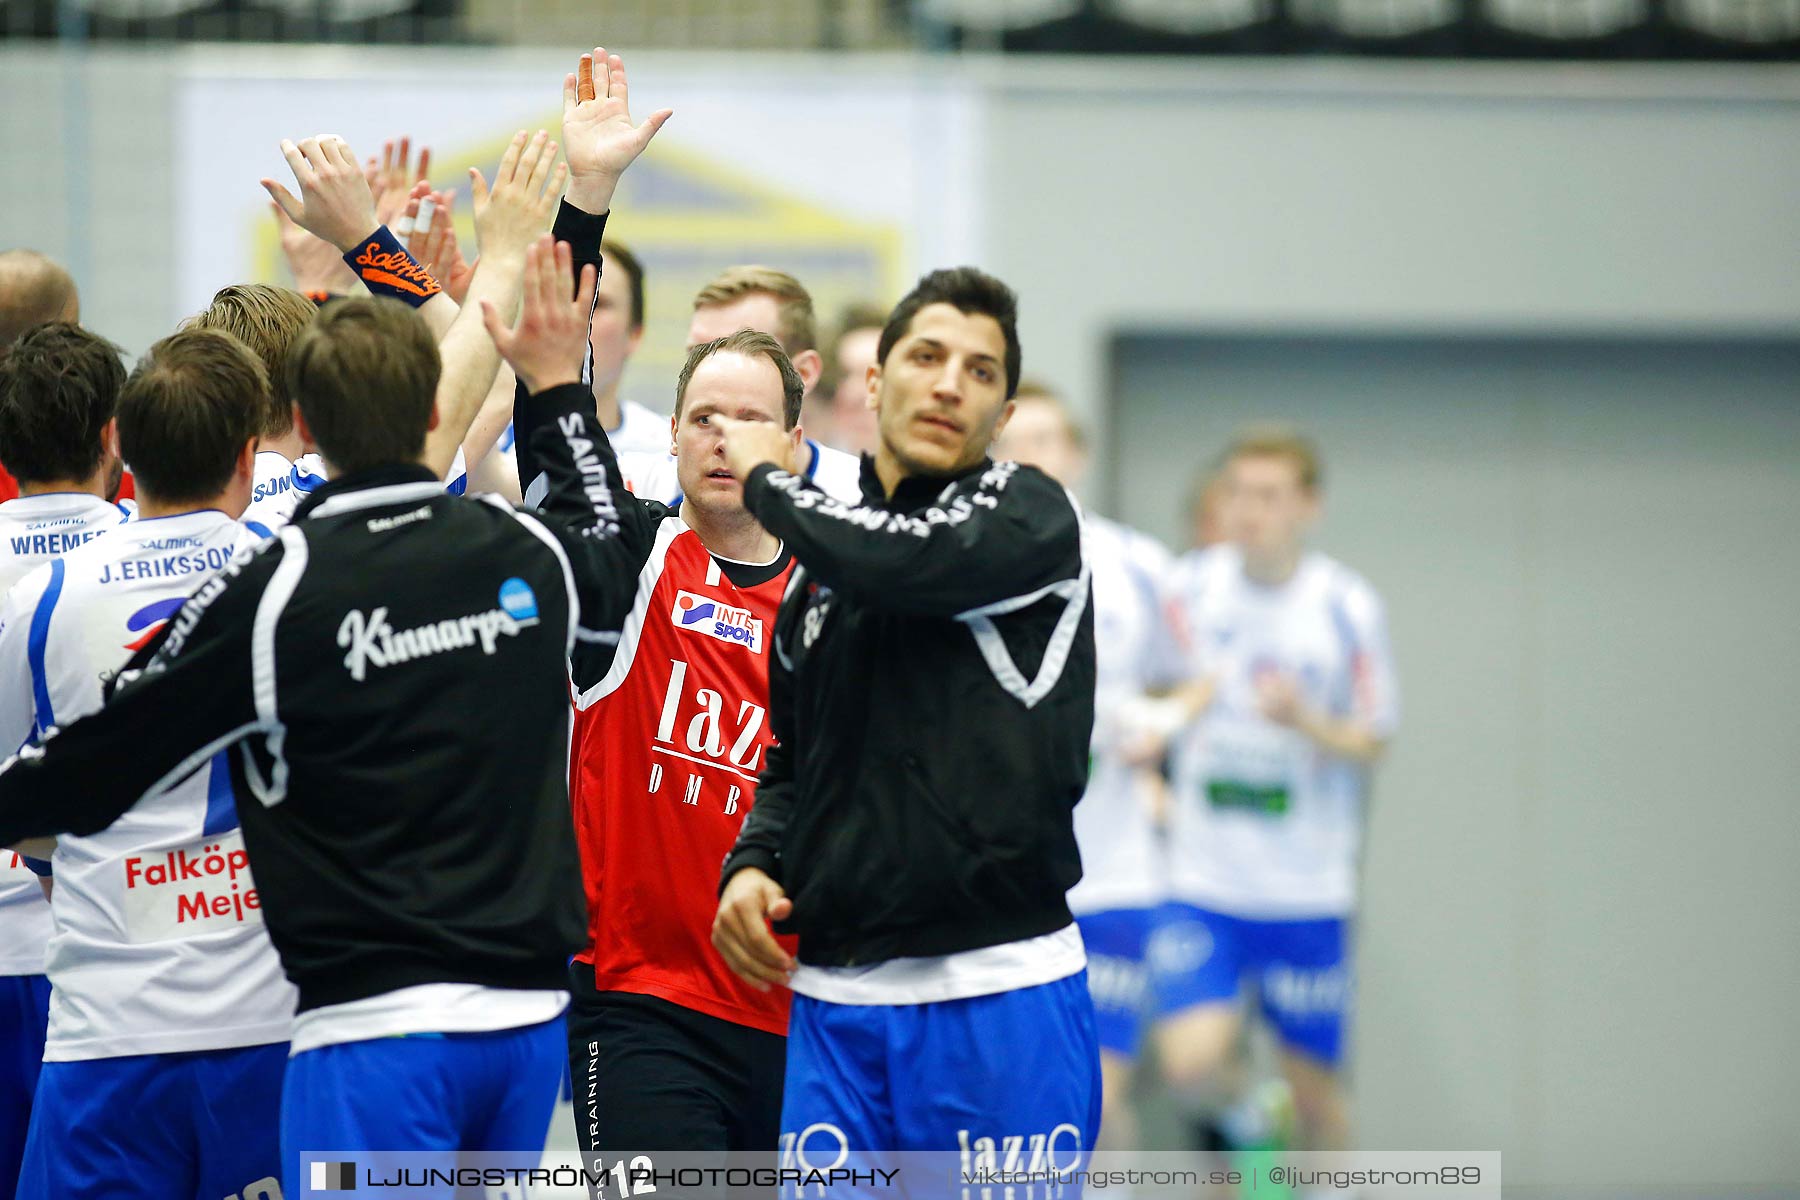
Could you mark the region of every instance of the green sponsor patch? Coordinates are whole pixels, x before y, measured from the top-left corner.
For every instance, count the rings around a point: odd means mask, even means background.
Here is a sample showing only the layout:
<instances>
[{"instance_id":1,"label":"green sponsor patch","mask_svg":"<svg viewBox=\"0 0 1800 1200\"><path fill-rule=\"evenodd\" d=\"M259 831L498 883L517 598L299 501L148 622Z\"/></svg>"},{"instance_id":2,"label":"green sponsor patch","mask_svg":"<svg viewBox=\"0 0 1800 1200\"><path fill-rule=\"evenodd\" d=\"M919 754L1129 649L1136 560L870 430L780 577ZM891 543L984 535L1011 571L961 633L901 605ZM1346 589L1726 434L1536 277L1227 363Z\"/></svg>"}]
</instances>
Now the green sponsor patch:
<instances>
[{"instance_id":1,"label":"green sponsor patch","mask_svg":"<svg viewBox=\"0 0 1800 1200\"><path fill-rule=\"evenodd\" d=\"M1289 789L1284 785L1259 785L1227 780L1208 781L1206 790L1209 802L1216 808L1245 810L1273 816L1285 815L1289 807Z\"/></svg>"}]
</instances>

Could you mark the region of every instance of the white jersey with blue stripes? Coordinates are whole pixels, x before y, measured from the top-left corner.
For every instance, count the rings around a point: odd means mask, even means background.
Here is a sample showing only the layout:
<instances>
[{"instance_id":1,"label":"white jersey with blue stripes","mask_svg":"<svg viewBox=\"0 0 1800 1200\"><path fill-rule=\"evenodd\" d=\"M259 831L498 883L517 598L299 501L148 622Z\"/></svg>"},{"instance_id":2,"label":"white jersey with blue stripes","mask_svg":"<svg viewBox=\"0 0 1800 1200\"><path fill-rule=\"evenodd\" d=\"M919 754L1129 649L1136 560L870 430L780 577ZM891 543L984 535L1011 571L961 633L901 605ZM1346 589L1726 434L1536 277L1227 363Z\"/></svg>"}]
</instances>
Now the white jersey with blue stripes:
<instances>
[{"instance_id":1,"label":"white jersey with blue stripes","mask_svg":"<svg viewBox=\"0 0 1800 1200\"><path fill-rule=\"evenodd\" d=\"M1077 916L1111 909L1148 908L1164 899L1164 859L1153 827L1142 767L1126 760L1124 753L1140 730L1132 728L1133 705L1149 692L1166 689L1182 680L1187 649L1171 623L1163 591L1172 559L1160 544L1136 530L1090 514L1085 521L1083 548L1092 569L1096 656L1096 714L1089 785L1074 813L1075 834L1081 852L1083 877L1067 897Z\"/></svg>"},{"instance_id":2,"label":"white jersey with blue stripes","mask_svg":"<svg viewBox=\"0 0 1800 1200\"><path fill-rule=\"evenodd\" d=\"M52 862L56 881L47 968L53 987L45 1061L64 1061L229 1048L287 1041L295 1002L263 923L239 829L228 761L219 753L184 778L142 799L109 828L88 837L60 837ZM13 743L100 709L106 682L179 611L187 597L238 553L263 540L220 511L203 511L129 522L33 571L8 594L0 637L0 732Z\"/></svg>"},{"instance_id":3,"label":"white jersey with blue stripes","mask_svg":"<svg viewBox=\"0 0 1800 1200\"><path fill-rule=\"evenodd\" d=\"M1216 682L1213 704L1180 738L1175 756L1175 802L1171 816L1171 893L1178 900L1250 919L1341 917L1353 912L1367 778L1366 767L1322 751L1301 733L1263 717L1258 706L1258 680L1277 673L1293 680L1307 704L1341 718L1366 721L1378 736L1391 737L1399 723L1398 693L1382 602L1365 578L1323 554L1307 553L1287 583L1269 587L1248 578L1238 549L1222 545L1184 557L1173 579L1198 673Z\"/></svg>"},{"instance_id":4,"label":"white jersey with blue stripes","mask_svg":"<svg viewBox=\"0 0 1800 1200\"><path fill-rule=\"evenodd\" d=\"M295 510L309 493L326 482L324 463L317 454L306 454L294 461L274 451L260 451L255 455L252 497L240 520L253 531L266 538L291 520Z\"/></svg>"},{"instance_id":5,"label":"white jersey with blue stripes","mask_svg":"<svg viewBox=\"0 0 1800 1200\"><path fill-rule=\"evenodd\" d=\"M293 461L273 451L259 451L255 458L255 471L251 501L240 519L241 523L259 538L266 539L291 521L295 511L311 492L328 482L324 460L319 455L308 453ZM464 451L459 447L445 476L445 492L456 495L466 494L468 481L468 469Z\"/></svg>"},{"instance_id":6,"label":"white jersey with blue stripes","mask_svg":"<svg viewBox=\"0 0 1800 1200\"><path fill-rule=\"evenodd\" d=\"M0 594L4 594L32 570L128 519L126 510L89 493L50 493L16 498L0 504ZM45 948L53 929L50 909L35 875L12 852L0 849L0 976L41 974L44 968ZM6 744L3 753L10 754L26 739Z\"/></svg>"}]
</instances>

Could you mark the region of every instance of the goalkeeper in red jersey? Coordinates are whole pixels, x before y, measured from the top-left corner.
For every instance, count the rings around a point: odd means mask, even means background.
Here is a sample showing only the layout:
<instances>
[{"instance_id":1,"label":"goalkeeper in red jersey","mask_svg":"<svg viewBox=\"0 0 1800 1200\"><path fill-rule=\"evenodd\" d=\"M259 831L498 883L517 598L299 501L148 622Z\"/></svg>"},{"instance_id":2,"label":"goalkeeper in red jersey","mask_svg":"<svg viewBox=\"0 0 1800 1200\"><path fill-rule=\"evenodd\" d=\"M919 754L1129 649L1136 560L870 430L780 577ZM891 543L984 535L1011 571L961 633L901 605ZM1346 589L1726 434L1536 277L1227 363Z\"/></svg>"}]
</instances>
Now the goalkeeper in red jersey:
<instances>
[{"instance_id":1,"label":"goalkeeper in red jersey","mask_svg":"<svg viewBox=\"0 0 1800 1200\"><path fill-rule=\"evenodd\" d=\"M618 517L602 535L618 561L612 609L594 627L617 631L602 641L580 641L570 657L575 710L570 787L589 907L589 944L571 965L570 1053L578 1140L604 1170L616 1154L658 1150L774 1150L782 1092L788 997L738 980L709 945L717 870L751 807L770 736L766 714L773 621L792 567L787 549L745 512L741 485L726 467L718 417L765 424L797 447L803 382L779 344L767 334L743 331L692 347L677 383L673 430L682 502L677 509L627 492L613 447L604 440L572 446L593 497L607 497ZM597 266L613 184L660 120L633 127L625 106L625 76L616 59L594 52L591 99L578 77L567 81L563 132L572 171L571 189L556 220L555 237ZM546 372L514 364L523 382L514 416L522 480L529 490L540 460L568 434L571 412L592 414L593 398L579 386L548 386ZM549 372L579 383L578 359Z\"/></svg>"}]
</instances>

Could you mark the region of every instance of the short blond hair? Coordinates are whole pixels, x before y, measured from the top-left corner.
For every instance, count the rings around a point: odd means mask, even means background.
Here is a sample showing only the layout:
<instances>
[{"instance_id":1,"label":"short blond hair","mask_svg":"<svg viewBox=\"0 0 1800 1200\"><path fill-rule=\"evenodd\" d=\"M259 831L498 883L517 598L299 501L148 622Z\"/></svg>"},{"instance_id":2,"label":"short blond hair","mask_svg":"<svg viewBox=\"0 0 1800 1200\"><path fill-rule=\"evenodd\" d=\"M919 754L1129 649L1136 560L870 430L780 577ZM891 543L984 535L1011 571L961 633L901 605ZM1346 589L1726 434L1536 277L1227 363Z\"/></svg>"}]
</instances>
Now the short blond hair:
<instances>
[{"instance_id":1,"label":"short blond hair","mask_svg":"<svg viewBox=\"0 0 1800 1200\"><path fill-rule=\"evenodd\" d=\"M694 310L725 305L755 294L768 294L777 302L777 328L774 334L789 357L817 348L817 330L812 298L803 285L792 275L770 267L752 264L729 267L707 284L695 295Z\"/></svg>"},{"instance_id":2,"label":"short blond hair","mask_svg":"<svg viewBox=\"0 0 1800 1200\"><path fill-rule=\"evenodd\" d=\"M1240 432L1227 449L1221 461L1225 465L1244 458L1282 458L1288 460L1296 469L1300 486L1309 493L1318 491L1323 481L1323 463L1315 443L1295 426L1270 424L1250 427Z\"/></svg>"},{"instance_id":3,"label":"short blond hair","mask_svg":"<svg viewBox=\"0 0 1800 1200\"><path fill-rule=\"evenodd\" d=\"M285 437L293 428L293 397L288 387L287 362L291 347L318 316L317 306L303 295L289 289L259 284L230 285L217 292L208 307L185 322L182 329L213 329L232 334L258 357L270 382L269 396L259 432L265 438Z\"/></svg>"}]
</instances>

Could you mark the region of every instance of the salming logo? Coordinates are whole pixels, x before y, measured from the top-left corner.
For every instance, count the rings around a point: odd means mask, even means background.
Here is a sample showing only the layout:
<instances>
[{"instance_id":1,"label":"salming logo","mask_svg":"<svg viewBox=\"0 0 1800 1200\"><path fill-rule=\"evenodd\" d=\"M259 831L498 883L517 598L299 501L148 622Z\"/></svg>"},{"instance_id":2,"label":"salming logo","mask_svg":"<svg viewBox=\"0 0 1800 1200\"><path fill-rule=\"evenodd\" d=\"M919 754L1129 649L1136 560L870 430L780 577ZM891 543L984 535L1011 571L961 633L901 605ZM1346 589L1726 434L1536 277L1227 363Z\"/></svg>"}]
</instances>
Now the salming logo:
<instances>
[{"instance_id":1,"label":"salming logo","mask_svg":"<svg viewBox=\"0 0 1800 1200\"><path fill-rule=\"evenodd\" d=\"M797 509L815 509L821 514L870 531L929 539L934 527L941 525L957 526L974 517L976 507L994 509L999 506L996 497L981 489L970 494L954 493L945 504L924 509L919 515L892 512L872 506L847 504L815 488L806 487L804 478L776 470L767 477L770 486L787 494Z\"/></svg>"},{"instance_id":2,"label":"salming logo","mask_svg":"<svg viewBox=\"0 0 1800 1200\"><path fill-rule=\"evenodd\" d=\"M611 538L620 534L619 512L607 474L606 466L595 452L595 441L587 436L586 421L582 414L570 413L558 418L558 428L564 436L572 459L581 478L583 491L593 511L595 523L583 532L588 536Z\"/></svg>"},{"instance_id":3,"label":"salming logo","mask_svg":"<svg viewBox=\"0 0 1800 1200\"><path fill-rule=\"evenodd\" d=\"M437 281L404 251L383 251L381 241L369 241L354 261L364 281L382 283L427 299L439 293L441 288Z\"/></svg>"}]
</instances>

